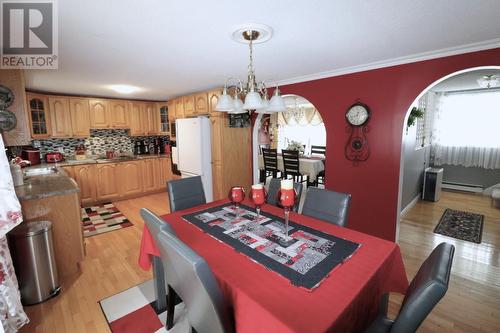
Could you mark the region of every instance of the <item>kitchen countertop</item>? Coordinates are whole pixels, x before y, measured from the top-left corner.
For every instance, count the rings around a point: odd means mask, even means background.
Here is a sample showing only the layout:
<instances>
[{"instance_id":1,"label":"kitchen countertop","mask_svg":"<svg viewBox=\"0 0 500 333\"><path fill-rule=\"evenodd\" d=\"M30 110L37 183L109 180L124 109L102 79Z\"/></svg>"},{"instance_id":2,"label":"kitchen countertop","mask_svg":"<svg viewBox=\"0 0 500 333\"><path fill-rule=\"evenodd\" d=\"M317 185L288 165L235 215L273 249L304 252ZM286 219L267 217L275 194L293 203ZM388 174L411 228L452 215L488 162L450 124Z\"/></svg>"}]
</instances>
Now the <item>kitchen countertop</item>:
<instances>
[{"instance_id":1,"label":"kitchen countertop","mask_svg":"<svg viewBox=\"0 0 500 333\"><path fill-rule=\"evenodd\" d=\"M75 181L68 176L62 167L67 166L89 164L115 163L139 160L164 157L170 157L170 155L162 154L153 154L149 155L141 155L127 156L126 158L102 159L91 158L83 160L68 160L58 163L43 163L33 166L24 168L23 172L36 172L42 170L41 174L36 174L25 176L24 185L15 187L16 194L19 200L28 200L39 199L72 193L79 192L79 188ZM47 173L42 173L46 170Z\"/></svg>"},{"instance_id":2,"label":"kitchen countertop","mask_svg":"<svg viewBox=\"0 0 500 333\"><path fill-rule=\"evenodd\" d=\"M148 155L132 155L110 159L102 158L89 158L81 160L71 160L73 159L62 161L64 162L54 163L54 164L60 167L76 165L91 164L115 163L131 161L147 159L155 158L159 158L170 157L170 154L152 154Z\"/></svg>"},{"instance_id":3,"label":"kitchen countertop","mask_svg":"<svg viewBox=\"0 0 500 333\"><path fill-rule=\"evenodd\" d=\"M15 187L16 194L19 200L29 200L40 199L54 196L70 194L71 193L79 192L79 188L75 181L68 176L61 168L55 167L53 172L39 175L33 175L25 177L24 185ZM41 164L40 166L36 166L25 168L28 170L46 169L48 165Z\"/></svg>"}]
</instances>

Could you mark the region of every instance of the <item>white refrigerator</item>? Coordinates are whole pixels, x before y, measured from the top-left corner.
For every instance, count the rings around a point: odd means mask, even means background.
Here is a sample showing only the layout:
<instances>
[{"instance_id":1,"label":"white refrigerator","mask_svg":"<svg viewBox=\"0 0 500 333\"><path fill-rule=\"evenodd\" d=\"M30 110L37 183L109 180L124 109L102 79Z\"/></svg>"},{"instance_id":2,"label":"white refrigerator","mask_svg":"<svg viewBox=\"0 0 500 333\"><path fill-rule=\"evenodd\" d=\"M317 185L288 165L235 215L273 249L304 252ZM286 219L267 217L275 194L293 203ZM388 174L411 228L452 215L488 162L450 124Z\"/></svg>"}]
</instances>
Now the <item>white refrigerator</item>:
<instances>
[{"instance_id":1,"label":"white refrigerator","mask_svg":"<svg viewBox=\"0 0 500 333\"><path fill-rule=\"evenodd\" d=\"M195 118L180 119L176 120L176 138L178 169L181 172L182 178L197 176L201 176L207 202L213 202L211 151L211 130L209 117L201 116Z\"/></svg>"}]
</instances>

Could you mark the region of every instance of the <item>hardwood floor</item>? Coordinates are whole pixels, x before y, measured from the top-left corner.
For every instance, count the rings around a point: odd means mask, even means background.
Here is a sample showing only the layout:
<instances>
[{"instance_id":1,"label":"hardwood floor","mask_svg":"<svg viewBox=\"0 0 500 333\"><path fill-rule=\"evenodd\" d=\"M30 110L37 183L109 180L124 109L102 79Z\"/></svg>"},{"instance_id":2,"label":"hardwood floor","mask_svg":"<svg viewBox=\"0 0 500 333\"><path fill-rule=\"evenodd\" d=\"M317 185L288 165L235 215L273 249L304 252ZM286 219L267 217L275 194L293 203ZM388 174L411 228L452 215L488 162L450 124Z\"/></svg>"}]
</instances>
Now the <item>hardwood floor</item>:
<instances>
[{"instance_id":1,"label":"hardwood floor","mask_svg":"<svg viewBox=\"0 0 500 333\"><path fill-rule=\"evenodd\" d=\"M408 277L412 278L422 263L435 246L442 242L452 243L456 248L448 292L426 320L418 332L500 332L500 324L500 210L491 206L491 198L485 196L448 192L443 192L440 201L434 202L420 201L401 219L399 243L401 247ZM435 227L446 208L450 208L478 213L485 215L482 241L481 245L432 233ZM401 296L391 297L391 313L395 312L402 300Z\"/></svg>"},{"instance_id":2,"label":"hardwood floor","mask_svg":"<svg viewBox=\"0 0 500 333\"><path fill-rule=\"evenodd\" d=\"M442 241L450 242L456 246L455 256L449 290L447 294L425 321L418 332L500 332L500 210L491 207L489 198L480 196L444 192L440 202L419 202L403 217L400 227L400 242L408 278L412 278L422 263L434 247ZM116 206L133 222L134 226L92 237L86 238L87 248L87 256L81 264L81 273L74 277L62 280L62 293L55 298L40 305L26 307L26 312L32 322L20 332L110 332L98 303L102 299L152 278L151 272L144 272L137 264L138 252L143 223L139 215L139 208L146 207L158 214L166 214L169 210L166 192L134 199L116 202ZM453 208L485 214L485 223L482 244L477 244L457 240L432 233L445 208ZM402 295L391 295L390 312L394 315L401 303Z\"/></svg>"},{"instance_id":3,"label":"hardwood floor","mask_svg":"<svg viewBox=\"0 0 500 333\"><path fill-rule=\"evenodd\" d=\"M30 324L24 327L20 332L73 332L110 332L100 307L98 301L152 278L151 272L144 272L137 264L140 242L143 226L139 213L139 208L146 207L158 214L164 214L170 212L166 192L114 203L132 222L134 226L91 237L85 239L86 245L86 258L81 263L79 274L60 281L62 288L60 295L42 304L25 307L25 311L30 319Z\"/></svg>"}]
</instances>

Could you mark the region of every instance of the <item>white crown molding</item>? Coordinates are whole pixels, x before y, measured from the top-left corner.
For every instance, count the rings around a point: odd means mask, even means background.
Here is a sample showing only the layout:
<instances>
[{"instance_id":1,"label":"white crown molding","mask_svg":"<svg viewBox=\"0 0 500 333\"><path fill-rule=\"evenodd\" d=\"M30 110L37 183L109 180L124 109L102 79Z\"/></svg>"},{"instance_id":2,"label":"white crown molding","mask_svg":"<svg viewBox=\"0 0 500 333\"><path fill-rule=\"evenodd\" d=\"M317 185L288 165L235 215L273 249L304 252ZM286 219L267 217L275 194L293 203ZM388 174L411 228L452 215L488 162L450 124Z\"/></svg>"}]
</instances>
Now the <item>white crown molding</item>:
<instances>
[{"instance_id":1,"label":"white crown molding","mask_svg":"<svg viewBox=\"0 0 500 333\"><path fill-rule=\"evenodd\" d=\"M278 85L282 86L292 84L316 80L331 77L360 72L388 67L439 58L456 55L497 48L500 48L500 38L485 41L431 51L395 58L374 62L366 64L347 67L296 77L277 81Z\"/></svg>"}]
</instances>

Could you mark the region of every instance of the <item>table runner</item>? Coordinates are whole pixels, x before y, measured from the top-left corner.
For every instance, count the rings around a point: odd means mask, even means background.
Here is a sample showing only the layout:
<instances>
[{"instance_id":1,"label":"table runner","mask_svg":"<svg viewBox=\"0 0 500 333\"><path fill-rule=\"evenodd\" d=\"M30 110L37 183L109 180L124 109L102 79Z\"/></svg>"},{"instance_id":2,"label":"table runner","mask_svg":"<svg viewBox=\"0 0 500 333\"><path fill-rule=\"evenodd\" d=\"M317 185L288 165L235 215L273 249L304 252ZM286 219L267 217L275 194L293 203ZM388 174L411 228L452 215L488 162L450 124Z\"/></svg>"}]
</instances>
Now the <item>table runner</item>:
<instances>
[{"instance_id":1,"label":"table runner","mask_svg":"<svg viewBox=\"0 0 500 333\"><path fill-rule=\"evenodd\" d=\"M162 216L173 228L180 239L205 258L213 272L224 295L224 299L233 311L236 331L240 333L277 332L281 333L304 332L312 333L333 332L363 332L376 316L381 295L388 292L404 293L408 285L400 250L397 244L359 232L296 213L290 213L291 220L335 236L351 240L363 244L349 261L339 266L312 292L292 285L284 278L261 265L257 265L245 255L236 251L204 232L194 225L185 221L181 216L204 209L230 202L226 199ZM158 251L146 226L143 231L139 256L139 265L144 269L150 269L153 256L159 256ZM276 215L281 215L283 210L265 203L261 210ZM376 215L372 223L378 223ZM250 201L246 200L246 204L251 205Z\"/></svg>"},{"instance_id":2,"label":"table runner","mask_svg":"<svg viewBox=\"0 0 500 333\"><path fill-rule=\"evenodd\" d=\"M257 222L257 215L252 208L243 205L238 209L230 203L181 216L187 221L193 224L210 235L249 257L258 263L288 279L294 285L310 289L316 288L327 275L337 266L349 258L358 248L360 244L324 233L309 227L289 222L289 240L284 233L284 220L277 216L263 212Z\"/></svg>"}]
</instances>

